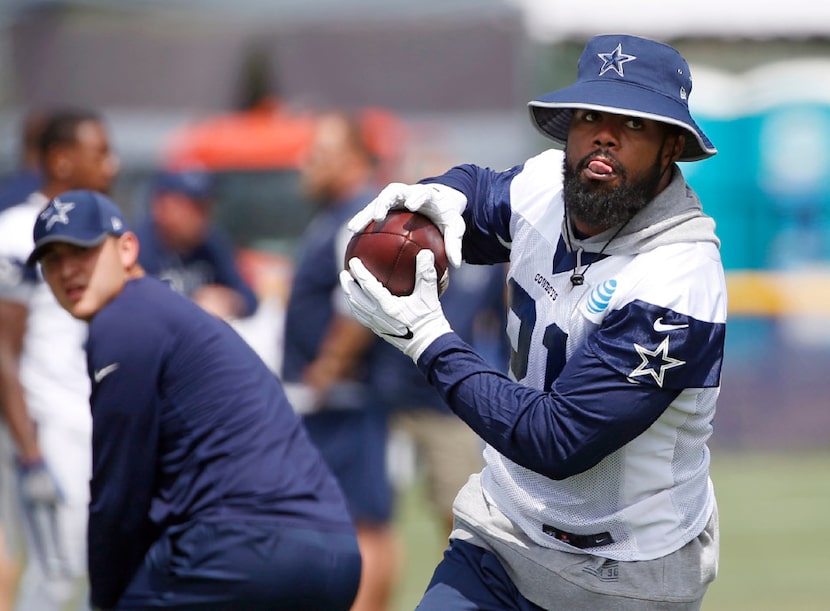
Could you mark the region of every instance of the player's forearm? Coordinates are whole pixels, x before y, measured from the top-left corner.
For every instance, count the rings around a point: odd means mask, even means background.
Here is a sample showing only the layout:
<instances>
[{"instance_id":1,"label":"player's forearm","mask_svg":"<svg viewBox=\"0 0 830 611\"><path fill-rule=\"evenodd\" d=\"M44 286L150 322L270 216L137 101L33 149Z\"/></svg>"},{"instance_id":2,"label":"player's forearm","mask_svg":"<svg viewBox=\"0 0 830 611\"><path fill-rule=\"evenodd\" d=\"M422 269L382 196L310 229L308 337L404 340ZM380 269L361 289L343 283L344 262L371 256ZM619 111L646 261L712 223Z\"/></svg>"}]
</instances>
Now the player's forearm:
<instances>
[{"instance_id":1,"label":"player's forearm","mask_svg":"<svg viewBox=\"0 0 830 611\"><path fill-rule=\"evenodd\" d=\"M36 428L29 416L26 407L22 387L16 378L15 378L2 381L2 392L0 392L0 402L4 419L14 442L18 459L24 464L34 464L42 461L42 457L37 439Z\"/></svg>"},{"instance_id":2,"label":"player's forearm","mask_svg":"<svg viewBox=\"0 0 830 611\"><path fill-rule=\"evenodd\" d=\"M304 381L313 387L323 389L339 381L350 378L367 349L375 342L375 335L360 323L348 317L337 315L334 319L315 359L306 370Z\"/></svg>"},{"instance_id":3,"label":"player's forearm","mask_svg":"<svg viewBox=\"0 0 830 611\"><path fill-rule=\"evenodd\" d=\"M0 359L0 407L4 419L14 442L19 460L27 464L39 462L42 458L37 440L36 429L34 424L29 416L25 400L24 391L19 379L19 371L14 358L10 358L8 354Z\"/></svg>"},{"instance_id":4,"label":"player's forearm","mask_svg":"<svg viewBox=\"0 0 830 611\"><path fill-rule=\"evenodd\" d=\"M35 463L42 459L37 441L35 427L28 414L23 386L20 381L20 372L19 368L28 316L28 311L26 307L16 302L0 299L0 365L0 408L16 446L19 459L25 463Z\"/></svg>"},{"instance_id":5,"label":"player's forearm","mask_svg":"<svg viewBox=\"0 0 830 611\"><path fill-rule=\"evenodd\" d=\"M632 384L624 377L596 362L584 365L576 364L573 369L590 370L593 381L590 385L580 372L563 372L552 392L544 392L515 382L491 368L468 346L455 335L448 334L435 341L419 360L418 365L455 413L486 442L515 463L552 479L563 479L585 471L648 428L677 395L678 391ZM567 383L559 384L566 377Z\"/></svg>"}]
</instances>

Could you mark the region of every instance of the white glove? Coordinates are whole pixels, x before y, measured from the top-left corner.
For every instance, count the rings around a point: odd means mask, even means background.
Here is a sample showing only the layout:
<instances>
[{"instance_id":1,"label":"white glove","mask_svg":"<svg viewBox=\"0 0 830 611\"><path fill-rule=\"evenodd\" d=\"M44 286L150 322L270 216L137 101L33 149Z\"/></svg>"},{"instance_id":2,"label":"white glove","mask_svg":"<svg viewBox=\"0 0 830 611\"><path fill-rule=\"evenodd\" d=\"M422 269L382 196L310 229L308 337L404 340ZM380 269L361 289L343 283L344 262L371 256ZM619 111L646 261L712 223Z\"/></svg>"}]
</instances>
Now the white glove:
<instances>
[{"instance_id":1,"label":"white glove","mask_svg":"<svg viewBox=\"0 0 830 611\"><path fill-rule=\"evenodd\" d=\"M19 481L21 497L25 504L56 505L63 501L63 494L57 482L45 463L41 462L33 465L26 465L18 464Z\"/></svg>"},{"instance_id":2,"label":"white glove","mask_svg":"<svg viewBox=\"0 0 830 611\"><path fill-rule=\"evenodd\" d=\"M344 270L340 272L340 281L354 315L358 320L382 338L406 354L416 362L425 349L436 339L452 330L442 310L438 297L437 274L434 268L434 255L429 249L423 249L417 254L415 287L411 295L399 297L391 294L366 268L357 257L349 261L350 271Z\"/></svg>"},{"instance_id":3,"label":"white glove","mask_svg":"<svg viewBox=\"0 0 830 611\"><path fill-rule=\"evenodd\" d=\"M466 196L455 189L441 184L421 184L409 185L401 183L391 183L382 190L376 198L354 216L347 225L348 229L356 234L371 222L383 219L392 208L403 208L421 213L430 218L440 229L443 234L448 261L454 267L459 267L462 261L461 244L465 229L465 224L461 215L467 204Z\"/></svg>"}]
</instances>

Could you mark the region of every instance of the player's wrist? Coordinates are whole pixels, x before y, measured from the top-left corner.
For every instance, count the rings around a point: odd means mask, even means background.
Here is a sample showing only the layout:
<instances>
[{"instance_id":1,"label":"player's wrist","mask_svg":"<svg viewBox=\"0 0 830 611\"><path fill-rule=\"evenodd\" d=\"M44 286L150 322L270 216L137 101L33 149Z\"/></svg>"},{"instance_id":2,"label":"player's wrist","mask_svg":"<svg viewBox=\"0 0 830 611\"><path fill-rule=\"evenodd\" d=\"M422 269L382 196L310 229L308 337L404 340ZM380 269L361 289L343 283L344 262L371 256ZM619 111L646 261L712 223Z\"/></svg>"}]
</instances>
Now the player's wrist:
<instances>
[{"instance_id":1,"label":"player's wrist","mask_svg":"<svg viewBox=\"0 0 830 611\"><path fill-rule=\"evenodd\" d=\"M425 350L436 340L442 336L453 331L449 323L445 317L439 313L439 315L421 321L413 329L413 338L403 349L404 353L408 356L416 363Z\"/></svg>"}]
</instances>

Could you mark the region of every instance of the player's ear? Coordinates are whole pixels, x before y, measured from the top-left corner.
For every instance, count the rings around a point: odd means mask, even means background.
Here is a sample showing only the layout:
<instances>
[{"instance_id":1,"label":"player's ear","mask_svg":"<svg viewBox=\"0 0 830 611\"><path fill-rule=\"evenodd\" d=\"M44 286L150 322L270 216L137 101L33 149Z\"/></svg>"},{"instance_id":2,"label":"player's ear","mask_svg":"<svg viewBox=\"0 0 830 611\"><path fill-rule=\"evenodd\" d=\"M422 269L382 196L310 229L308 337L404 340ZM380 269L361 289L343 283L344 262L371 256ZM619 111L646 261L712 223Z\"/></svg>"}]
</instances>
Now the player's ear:
<instances>
[{"instance_id":1,"label":"player's ear","mask_svg":"<svg viewBox=\"0 0 830 611\"><path fill-rule=\"evenodd\" d=\"M668 163L670 164L678 160L682 154L684 147L685 147L686 137L684 130L679 129L675 129L673 135L666 141L669 145L664 151L668 159Z\"/></svg>"},{"instance_id":2,"label":"player's ear","mask_svg":"<svg viewBox=\"0 0 830 611\"><path fill-rule=\"evenodd\" d=\"M138 259L139 249L139 243L135 234L129 231L118 237L118 251L121 262L125 270L131 269L136 263Z\"/></svg>"},{"instance_id":3,"label":"player's ear","mask_svg":"<svg viewBox=\"0 0 830 611\"><path fill-rule=\"evenodd\" d=\"M65 146L56 146L48 150L43 158L42 165L48 177L62 181L67 181L72 171L73 164L69 154L69 148Z\"/></svg>"}]
</instances>

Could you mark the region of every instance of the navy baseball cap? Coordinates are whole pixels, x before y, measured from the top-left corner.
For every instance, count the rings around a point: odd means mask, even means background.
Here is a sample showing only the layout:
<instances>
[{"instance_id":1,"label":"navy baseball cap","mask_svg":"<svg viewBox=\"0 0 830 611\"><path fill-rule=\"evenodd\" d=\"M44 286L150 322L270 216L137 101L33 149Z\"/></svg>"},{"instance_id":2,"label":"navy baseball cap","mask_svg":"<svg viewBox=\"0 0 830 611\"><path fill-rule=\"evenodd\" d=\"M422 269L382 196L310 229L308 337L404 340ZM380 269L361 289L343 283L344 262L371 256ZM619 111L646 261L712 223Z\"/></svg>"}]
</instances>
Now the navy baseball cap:
<instances>
[{"instance_id":1,"label":"navy baseball cap","mask_svg":"<svg viewBox=\"0 0 830 611\"><path fill-rule=\"evenodd\" d=\"M685 60L674 48L656 41L629 35L600 35L589 40L579 60L577 81L572 85L544 95L528 103L532 122L544 134L560 144L565 145L574 109L590 109L643 118L679 126L689 133L679 161L695 161L714 156L718 151L691 117L688 105L692 82L689 66Z\"/></svg>"},{"instance_id":2,"label":"navy baseball cap","mask_svg":"<svg viewBox=\"0 0 830 611\"><path fill-rule=\"evenodd\" d=\"M187 171L172 171L160 173L156 178L154 186L156 192L170 192L179 193L189 197L195 200L206 200L210 198L212 194L213 182L210 173L200 170L191 170Z\"/></svg>"},{"instance_id":3,"label":"navy baseball cap","mask_svg":"<svg viewBox=\"0 0 830 611\"><path fill-rule=\"evenodd\" d=\"M37 262L48 244L59 242L85 247L93 247L103 242L108 235L119 236L129 230L120 210L110 199L100 193L88 190L67 191L52 199L37 217L33 231L34 249L27 259L27 265L32 266Z\"/></svg>"}]
</instances>

